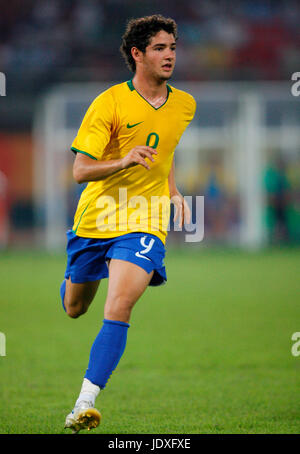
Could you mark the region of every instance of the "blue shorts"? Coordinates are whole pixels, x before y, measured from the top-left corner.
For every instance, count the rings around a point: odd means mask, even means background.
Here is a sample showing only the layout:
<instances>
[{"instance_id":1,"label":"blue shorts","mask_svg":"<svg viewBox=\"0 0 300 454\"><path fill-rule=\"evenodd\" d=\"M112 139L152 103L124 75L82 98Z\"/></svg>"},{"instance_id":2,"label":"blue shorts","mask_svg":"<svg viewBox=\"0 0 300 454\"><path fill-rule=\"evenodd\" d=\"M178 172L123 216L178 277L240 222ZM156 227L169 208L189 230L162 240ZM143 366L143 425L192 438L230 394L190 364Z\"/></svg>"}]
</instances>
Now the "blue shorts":
<instances>
[{"instance_id":1,"label":"blue shorts","mask_svg":"<svg viewBox=\"0 0 300 454\"><path fill-rule=\"evenodd\" d=\"M96 238L86 238L77 236L71 229L67 233L67 265L65 275L66 280L70 277L73 283L82 283L102 279L108 277L108 270L107 261L110 259L119 259L133 263L141 267L148 273L155 271L149 285L156 286L163 284L167 279L164 265L165 249L164 245L160 239L153 235L145 233L131 233L116 237L104 239Z\"/></svg>"}]
</instances>

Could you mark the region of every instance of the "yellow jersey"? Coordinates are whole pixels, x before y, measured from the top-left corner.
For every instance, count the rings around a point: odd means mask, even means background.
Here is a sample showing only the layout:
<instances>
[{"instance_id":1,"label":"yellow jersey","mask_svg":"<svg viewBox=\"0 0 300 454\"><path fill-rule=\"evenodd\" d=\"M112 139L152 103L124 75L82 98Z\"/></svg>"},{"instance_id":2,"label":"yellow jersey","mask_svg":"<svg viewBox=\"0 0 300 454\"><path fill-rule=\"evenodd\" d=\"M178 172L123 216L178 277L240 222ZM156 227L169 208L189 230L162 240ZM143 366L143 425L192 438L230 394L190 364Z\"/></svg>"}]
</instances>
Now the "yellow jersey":
<instances>
[{"instance_id":1,"label":"yellow jersey","mask_svg":"<svg viewBox=\"0 0 300 454\"><path fill-rule=\"evenodd\" d=\"M174 151L183 133L195 114L196 102L190 94L167 85L167 97L165 103L158 108L153 107L145 98L135 90L132 80L112 86L98 96L88 108L71 149L75 153L80 152L96 160L111 160L123 158L135 146L147 145L156 149L158 155L153 155L155 162L148 161L150 170L138 165L117 172L101 180L89 182L81 195L75 215L73 229L77 236L91 238L111 238L133 232L149 233L155 235L165 244L170 213L170 199L168 179L172 164Z\"/></svg>"}]
</instances>

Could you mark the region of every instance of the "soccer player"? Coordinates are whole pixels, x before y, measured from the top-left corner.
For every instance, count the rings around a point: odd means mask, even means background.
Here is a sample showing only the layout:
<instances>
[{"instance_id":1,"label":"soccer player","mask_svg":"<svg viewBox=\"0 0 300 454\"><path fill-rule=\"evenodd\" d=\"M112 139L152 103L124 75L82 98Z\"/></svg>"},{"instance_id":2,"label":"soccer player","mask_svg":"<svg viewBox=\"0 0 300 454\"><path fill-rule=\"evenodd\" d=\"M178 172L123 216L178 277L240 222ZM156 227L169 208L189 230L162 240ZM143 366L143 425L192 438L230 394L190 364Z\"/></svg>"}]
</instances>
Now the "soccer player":
<instances>
[{"instance_id":1,"label":"soccer player","mask_svg":"<svg viewBox=\"0 0 300 454\"><path fill-rule=\"evenodd\" d=\"M167 84L174 70L176 55L177 25L174 20L157 15L130 20L124 33L120 50L133 74L132 80L112 86L93 101L86 114L71 148L76 155L72 174L78 183L89 182L80 198L75 216L73 228L67 232L67 267L61 289L62 304L67 314L74 319L85 313L95 296L101 279L109 277L103 324L92 346L88 365L79 396L71 413L67 416L65 426L75 432L96 427L102 418L95 406L95 400L100 391L104 389L111 374L117 366L125 348L131 312L135 304L147 287L161 285L167 280L164 262L167 227L170 214L170 198L175 206L175 220L190 222L190 211L183 197L177 189L174 174L174 151L182 134L194 116L196 104L192 96Z\"/></svg>"}]
</instances>

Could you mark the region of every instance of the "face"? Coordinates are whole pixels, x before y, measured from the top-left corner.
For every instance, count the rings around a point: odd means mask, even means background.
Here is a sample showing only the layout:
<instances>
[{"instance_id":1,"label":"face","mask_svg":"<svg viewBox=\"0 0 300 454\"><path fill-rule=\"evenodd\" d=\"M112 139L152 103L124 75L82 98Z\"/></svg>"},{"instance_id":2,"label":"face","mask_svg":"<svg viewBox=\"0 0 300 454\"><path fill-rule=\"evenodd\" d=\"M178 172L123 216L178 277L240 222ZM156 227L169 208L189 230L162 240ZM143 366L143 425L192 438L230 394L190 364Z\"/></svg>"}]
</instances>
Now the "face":
<instances>
[{"instance_id":1,"label":"face","mask_svg":"<svg viewBox=\"0 0 300 454\"><path fill-rule=\"evenodd\" d=\"M168 80L172 75L174 69L176 58L176 42L173 34L170 34L163 30L162 30L152 37L149 44L146 48L144 53L138 51L138 58L136 61L136 70L141 70L146 74L160 81Z\"/></svg>"}]
</instances>

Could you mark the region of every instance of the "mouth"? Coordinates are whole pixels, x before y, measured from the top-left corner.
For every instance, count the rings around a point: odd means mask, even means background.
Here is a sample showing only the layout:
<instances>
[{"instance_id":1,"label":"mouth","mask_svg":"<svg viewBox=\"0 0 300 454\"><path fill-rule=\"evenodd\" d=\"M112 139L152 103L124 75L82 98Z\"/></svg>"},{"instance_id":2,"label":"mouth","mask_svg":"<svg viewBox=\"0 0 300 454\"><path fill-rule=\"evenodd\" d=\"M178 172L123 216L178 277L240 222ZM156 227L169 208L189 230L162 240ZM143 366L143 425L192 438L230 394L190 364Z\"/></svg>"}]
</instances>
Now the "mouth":
<instances>
[{"instance_id":1,"label":"mouth","mask_svg":"<svg viewBox=\"0 0 300 454\"><path fill-rule=\"evenodd\" d=\"M171 63L166 63L166 64L162 66L163 70L168 71L172 71L173 67Z\"/></svg>"}]
</instances>

